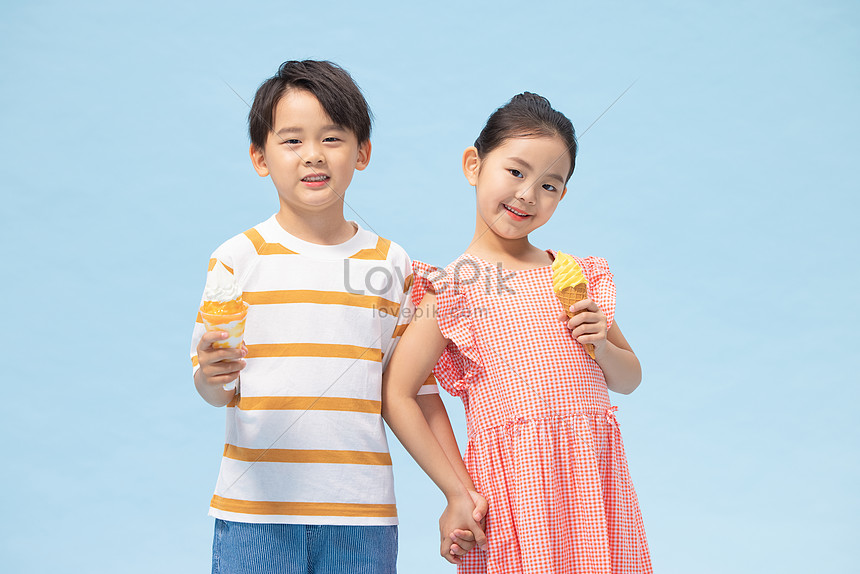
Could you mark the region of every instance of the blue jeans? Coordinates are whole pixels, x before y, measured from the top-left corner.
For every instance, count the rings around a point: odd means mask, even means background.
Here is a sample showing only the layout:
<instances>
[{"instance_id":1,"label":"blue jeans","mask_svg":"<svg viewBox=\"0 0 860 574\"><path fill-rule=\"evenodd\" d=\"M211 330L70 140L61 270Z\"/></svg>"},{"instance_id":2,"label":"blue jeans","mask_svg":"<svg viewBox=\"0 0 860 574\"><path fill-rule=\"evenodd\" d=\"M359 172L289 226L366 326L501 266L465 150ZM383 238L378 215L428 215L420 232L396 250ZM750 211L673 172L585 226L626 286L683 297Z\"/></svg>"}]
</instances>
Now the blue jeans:
<instances>
[{"instance_id":1,"label":"blue jeans","mask_svg":"<svg viewBox=\"0 0 860 574\"><path fill-rule=\"evenodd\" d=\"M212 574L251 574L396 574L397 526L343 526L241 523L216 519L213 545Z\"/></svg>"}]
</instances>

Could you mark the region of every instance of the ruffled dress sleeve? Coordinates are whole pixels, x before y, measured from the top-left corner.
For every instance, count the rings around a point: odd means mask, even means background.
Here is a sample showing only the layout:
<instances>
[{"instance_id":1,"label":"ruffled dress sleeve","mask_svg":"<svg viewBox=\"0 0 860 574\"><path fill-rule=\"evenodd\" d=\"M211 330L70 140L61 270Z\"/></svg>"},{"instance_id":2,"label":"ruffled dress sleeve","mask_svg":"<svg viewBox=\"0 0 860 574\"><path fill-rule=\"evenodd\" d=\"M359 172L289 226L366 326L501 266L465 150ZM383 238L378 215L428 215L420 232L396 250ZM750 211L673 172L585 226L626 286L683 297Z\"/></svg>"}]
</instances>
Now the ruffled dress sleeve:
<instances>
[{"instance_id":1,"label":"ruffled dress sleeve","mask_svg":"<svg viewBox=\"0 0 860 574\"><path fill-rule=\"evenodd\" d=\"M417 307L428 291L434 292L436 297L437 313L436 319L442 335L449 341L434 369L433 373L443 388L454 396L464 396L475 381L482 368L482 364L479 351L474 342L474 315L465 290L456 277L446 271L419 261L413 261L414 282L412 291L413 301Z\"/></svg>"},{"instance_id":2,"label":"ruffled dress sleeve","mask_svg":"<svg viewBox=\"0 0 860 574\"><path fill-rule=\"evenodd\" d=\"M578 260L588 281L588 294L591 299L596 302L607 318L607 330L613 325L616 302L616 290L612 274L609 269L607 262L604 258L592 256Z\"/></svg>"}]
</instances>

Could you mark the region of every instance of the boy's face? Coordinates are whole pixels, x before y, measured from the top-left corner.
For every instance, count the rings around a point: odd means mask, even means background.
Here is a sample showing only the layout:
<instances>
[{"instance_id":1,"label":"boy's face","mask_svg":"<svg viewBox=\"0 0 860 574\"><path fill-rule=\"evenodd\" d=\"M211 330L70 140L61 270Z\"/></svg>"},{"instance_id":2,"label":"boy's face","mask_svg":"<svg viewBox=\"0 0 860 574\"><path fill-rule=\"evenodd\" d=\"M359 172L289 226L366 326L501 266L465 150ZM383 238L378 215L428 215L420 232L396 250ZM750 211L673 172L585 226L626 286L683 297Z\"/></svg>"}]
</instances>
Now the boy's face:
<instances>
[{"instance_id":1,"label":"boy's face","mask_svg":"<svg viewBox=\"0 0 860 574\"><path fill-rule=\"evenodd\" d=\"M334 124L313 94L302 89L292 89L285 93L276 106L273 124L263 151L251 146L250 154L256 170L260 176L270 176L279 194L281 209L297 216L320 214L343 215L343 198L355 170L363 170L369 163L371 146L369 141L359 145L355 134L350 130Z\"/></svg>"}]
</instances>

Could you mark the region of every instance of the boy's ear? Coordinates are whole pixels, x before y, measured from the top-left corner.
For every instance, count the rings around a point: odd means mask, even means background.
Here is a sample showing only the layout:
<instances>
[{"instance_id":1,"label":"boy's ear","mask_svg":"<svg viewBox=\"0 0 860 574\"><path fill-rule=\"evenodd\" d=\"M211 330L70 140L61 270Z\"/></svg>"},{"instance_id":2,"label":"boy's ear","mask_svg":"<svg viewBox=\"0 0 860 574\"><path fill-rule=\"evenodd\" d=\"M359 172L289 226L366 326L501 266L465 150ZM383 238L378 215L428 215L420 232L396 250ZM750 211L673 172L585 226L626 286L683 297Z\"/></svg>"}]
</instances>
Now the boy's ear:
<instances>
[{"instance_id":1,"label":"boy's ear","mask_svg":"<svg viewBox=\"0 0 860 574\"><path fill-rule=\"evenodd\" d=\"M470 146L463 152L462 165L464 174L466 178L472 186L476 185L477 178L480 168L480 159L476 147Z\"/></svg>"},{"instance_id":2,"label":"boy's ear","mask_svg":"<svg viewBox=\"0 0 860 574\"><path fill-rule=\"evenodd\" d=\"M365 169L368 165L370 160L371 152L371 144L369 140L358 146L358 158L356 162L355 169L361 171Z\"/></svg>"},{"instance_id":3,"label":"boy's ear","mask_svg":"<svg viewBox=\"0 0 860 574\"><path fill-rule=\"evenodd\" d=\"M250 156L255 169L259 176L264 177L268 176L269 172L263 151L258 149L254 144L251 143L249 151Z\"/></svg>"}]
</instances>

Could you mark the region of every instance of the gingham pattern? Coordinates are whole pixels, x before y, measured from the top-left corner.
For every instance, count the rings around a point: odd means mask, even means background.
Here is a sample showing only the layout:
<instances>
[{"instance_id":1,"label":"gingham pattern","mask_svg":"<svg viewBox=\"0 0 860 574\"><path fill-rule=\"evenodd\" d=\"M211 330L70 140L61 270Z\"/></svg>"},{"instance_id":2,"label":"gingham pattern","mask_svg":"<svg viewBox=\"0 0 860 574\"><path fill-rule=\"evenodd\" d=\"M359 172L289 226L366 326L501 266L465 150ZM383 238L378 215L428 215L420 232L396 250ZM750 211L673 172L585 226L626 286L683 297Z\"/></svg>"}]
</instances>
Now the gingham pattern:
<instances>
[{"instance_id":1,"label":"gingham pattern","mask_svg":"<svg viewBox=\"0 0 860 574\"><path fill-rule=\"evenodd\" d=\"M415 261L413 299L417 305L431 286L437 295L439 328L450 342L433 371L443 388L464 400L469 437L465 461L479 491L487 497L490 507L487 521L488 549L471 551L459 568L460 574L485 573L652 573L640 508L628 471L621 437L602 371L558 318L563 308L551 288L551 270L549 266L512 273L466 253L443 270ZM605 259L591 257L578 260L589 282L589 296L597 302L611 326L615 309L615 287Z\"/></svg>"}]
</instances>

